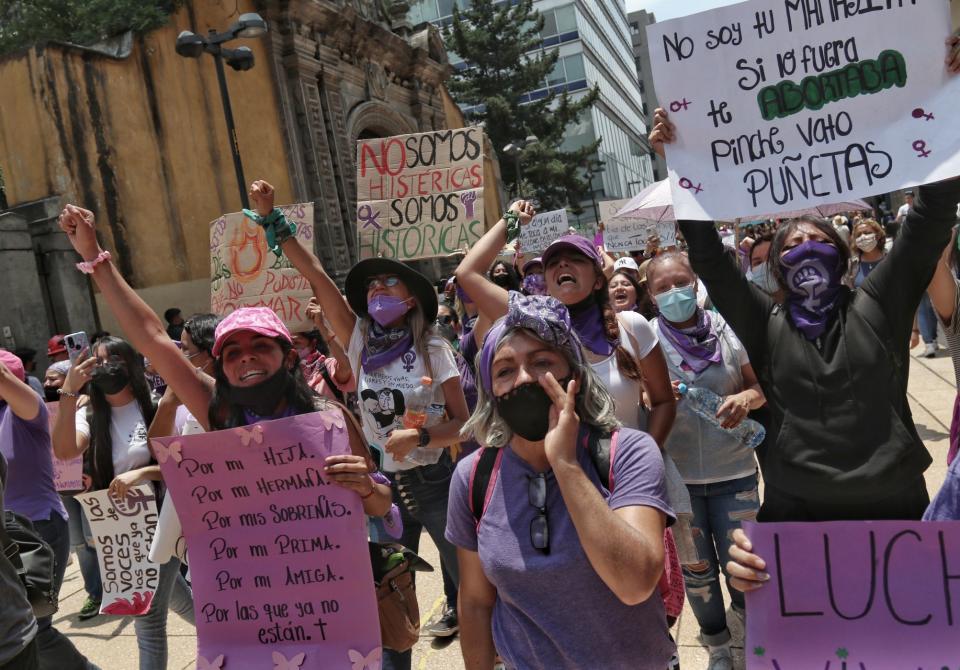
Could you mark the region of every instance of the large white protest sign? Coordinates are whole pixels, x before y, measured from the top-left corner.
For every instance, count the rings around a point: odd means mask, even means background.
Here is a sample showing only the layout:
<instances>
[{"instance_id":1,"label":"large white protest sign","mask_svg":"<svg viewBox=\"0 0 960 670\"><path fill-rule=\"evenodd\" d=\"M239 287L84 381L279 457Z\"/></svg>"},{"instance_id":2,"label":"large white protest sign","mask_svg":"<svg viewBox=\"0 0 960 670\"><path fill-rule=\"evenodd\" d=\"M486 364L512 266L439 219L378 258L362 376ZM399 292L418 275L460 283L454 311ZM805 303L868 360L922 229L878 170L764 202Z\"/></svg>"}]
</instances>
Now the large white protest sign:
<instances>
[{"instance_id":1,"label":"large white protest sign","mask_svg":"<svg viewBox=\"0 0 960 670\"><path fill-rule=\"evenodd\" d=\"M566 210L556 210L539 214L533 217L527 225L521 227L519 239L521 251L528 256L534 256L544 251L550 243L568 232L568 223Z\"/></svg>"},{"instance_id":2,"label":"large white protest sign","mask_svg":"<svg viewBox=\"0 0 960 670\"><path fill-rule=\"evenodd\" d=\"M145 484L131 488L123 499L112 498L106 490L95 491L76 496L89 523L96 544L97 556L103 588L103 597L99 612L117 615L140 615L148 613L158 584L159 566L149 560L148 553L157 525L157 509L155 496L150 485Z\"/></svg>"},{"instance_id":3,"label":"large white protest sign","mask_svg":"<svg viewBox=\"0 0 960 670\"><path fill-rule=\"evenodd\" d=\"M945 0L755 0L649 26L648 35L658 97L677 127L676 141L666 147L675 212L679 219L728 219L800 209L814 205L873 195L951 177L960 173L960 134L956 120L960 102L960 78L946 72L944 41L949 33L949 6Z\"/></svg>"},{"instance_id":4,"label":"large white protest sign","mask_svg":"<svg viewBox=\"0 0 960 670\"><path fill-rule=\"evenodd\" d=\"M607 252L624 252L644 250L652 238L656 241L658 249L676 246L676 223L672 221L663 221L659 222L641 219L627 218L618 218L605 223L604 238L604 247Z\"/></svg>"}]
</instances>

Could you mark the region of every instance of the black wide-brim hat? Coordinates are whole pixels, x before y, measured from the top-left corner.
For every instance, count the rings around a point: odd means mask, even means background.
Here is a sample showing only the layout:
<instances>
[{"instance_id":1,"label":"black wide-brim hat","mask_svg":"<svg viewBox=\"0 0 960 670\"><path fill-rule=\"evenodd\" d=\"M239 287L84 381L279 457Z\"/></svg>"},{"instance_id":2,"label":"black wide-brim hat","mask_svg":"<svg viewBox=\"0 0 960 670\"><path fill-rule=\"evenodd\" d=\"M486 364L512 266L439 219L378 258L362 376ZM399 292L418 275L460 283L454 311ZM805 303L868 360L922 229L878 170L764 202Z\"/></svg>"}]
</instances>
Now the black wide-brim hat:
<instances>
[{"instance_id":1,"label":"black wide-brim hat","mask_svg":"<svg viewBox=\"0 0 960 670\"><path fill-rule=\"evenodd\" d=\"M427 324L431 323L437 319L438 304L437 295L433 284L423 275L402 262L386 258L369 258L358 262L348 273L345 280L345 292L349 305L358 316L367 316L367 295L366 280L371 276L392 274L399 276L423 311Z\"/></svg>"}]
</instances>

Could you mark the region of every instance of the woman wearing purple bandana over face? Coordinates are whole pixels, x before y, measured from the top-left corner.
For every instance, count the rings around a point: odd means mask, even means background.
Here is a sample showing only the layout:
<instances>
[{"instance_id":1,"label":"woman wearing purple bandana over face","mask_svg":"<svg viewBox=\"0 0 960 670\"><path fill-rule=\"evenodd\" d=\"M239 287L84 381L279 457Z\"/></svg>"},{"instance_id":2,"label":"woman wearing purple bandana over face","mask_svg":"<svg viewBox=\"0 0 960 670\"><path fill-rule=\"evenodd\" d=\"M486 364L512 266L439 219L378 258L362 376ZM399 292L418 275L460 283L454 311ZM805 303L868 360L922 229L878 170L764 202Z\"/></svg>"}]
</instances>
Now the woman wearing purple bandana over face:
<instances>
[{"instance_id":1,"label":"woman wearing purple bandana over face","mask_svg":"<svg viewBox=\"0 0 960 670\"><path fill-rule=\"evenodd\" d=\"M488 447L459 462L451 488L446 536L457 545L461 569L462 651L467 668L491 668L497 651L508 668L556 670L585 668L663 670L675 648L668 635L663 605L656 592L664 562L662 534L674 516L667 502L663 460L656 444L647 434L619 427L611 397L585 360L566 308L554 298L510 293L510 311L488 333L477 361L481 385L479 405L464 430ZM602 474L588 444L606 435L610 447ZM490 455L495 459L485 487L477 490L482 459ZM474 500L486 501L477 510Z\"/></svg>"},{"instance_id":2,"label":"woman wearing purple bandana over face","mask_svg":"<svg viewBox=\"0 0 960 670\"><path fill-rule=\"evenodd\" d=\"M720 239L712 225L693 221L680 221L693 267L708 288L715 305L740 338L756 368L771 411L770 442L760 461L765 481L765 497L758 517L760 521L805 521L895 519L920 519L929 500L922 475L932 460L917 433L907 399L907 374L913 317L949 237L960 192L960 179L920 186L915 204L891 252L854 293L841 284L850 251L828 223L795 220L780 226L771 246L769 261L772 273L787 294L784 308L751 284L723 257ZM741 530L736 532L730 567L735 587L748 590L762 584L764 562L750 552L751 545ZM657 111L651 142L659 150L674 138L675 129L662 109ZM956 50L953 62L960 68L960 49Z\"/></svg>"},{"instance_id":3,"label":"woman wearing purple bandana over face","mask_svg":"<svg viewBox=\"0 0 960 670\"><path fill-rule=\"evenodd\" d=\"M674 527L675 538L687 531L695 548L695 561L683 566L687 595L700 626L702 640L710 649L710 670L732 667L731 644L720 580L720 567L726 563L732 533L743 520L754 520L759 508L757 464L752 450L741 440L699 416L683 398L677 405L677 416L666 445L689 490L693 511L692 528ZM697 303L697 280L684 253L670 252L654 257L647 269L647 282L660 314L653 323L663 348L673 384L708 389L724 399L717 413L721 428L733 428L740 424L751 409L758 409L766 402L742 344L720 315L702 310ZM731 589L732 609L742 618L745 610L744 593Z\"/></svg>"}]
</instances>

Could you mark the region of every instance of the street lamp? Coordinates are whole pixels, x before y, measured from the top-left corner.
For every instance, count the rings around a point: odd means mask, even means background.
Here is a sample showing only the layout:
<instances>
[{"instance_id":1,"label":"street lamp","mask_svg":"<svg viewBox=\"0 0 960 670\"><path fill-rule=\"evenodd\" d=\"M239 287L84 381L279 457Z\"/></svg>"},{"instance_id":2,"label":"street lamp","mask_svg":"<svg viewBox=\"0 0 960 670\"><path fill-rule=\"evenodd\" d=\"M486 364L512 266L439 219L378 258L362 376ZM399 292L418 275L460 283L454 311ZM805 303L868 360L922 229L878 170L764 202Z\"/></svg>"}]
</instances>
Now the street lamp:
<instances>
[{"instance_id":1,"label":"street lamp","mask_svg":"<svg viewBox=\"0 0 960 670\"><path fill-rule=\"evenodd\" d=\"M233 49L223 48L223 44L237 38L256 38L266 34L268 27L266 22L258 13L244 13L227 31L220 33L211 29L205 37L189 31L182 31L177 37L175 51L181 56L188 58L199 58L205 51L214 57L220 92L236 175L243 208L250 209L247 187L243 172L236 132L223 66L224 61L236 71L245 71L254 67L254 54L249 47L244 46Z\"/></svg>"},{"instance_id":2,"label":"street lamp","mask_svg":"<svg viewBox=\"0 0 960 670\"><path fill-rule=\"evenodd\" d=\"M515 183L516 197L519 198L521 193L521 185L522 177L520 161L520 156L525 148L539 142L538 137L531 133L523 140L515 140L507 145L503 149L503 153L514 158L515 166Z\"/></svg>"}]
</instances>

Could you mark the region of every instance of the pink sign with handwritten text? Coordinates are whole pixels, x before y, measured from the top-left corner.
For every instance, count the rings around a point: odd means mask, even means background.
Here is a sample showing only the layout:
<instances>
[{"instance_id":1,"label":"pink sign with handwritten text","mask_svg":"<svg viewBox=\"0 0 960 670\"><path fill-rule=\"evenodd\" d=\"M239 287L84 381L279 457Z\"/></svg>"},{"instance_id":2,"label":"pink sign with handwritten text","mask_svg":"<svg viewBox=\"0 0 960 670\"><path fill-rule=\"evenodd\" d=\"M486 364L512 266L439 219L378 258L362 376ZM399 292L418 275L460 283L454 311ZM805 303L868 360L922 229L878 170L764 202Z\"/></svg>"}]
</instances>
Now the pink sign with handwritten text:
<instances>
[{"instance_id":1,"label":"pink sign with handwritten text","mask_svg":"<svg viewBox=\"0 0 960 670\"><path fill-rule=\"evenodd\" d=\"M198 637L198 667L221 667L227 670L260 670L264 668L374 670L380 667L380 629L366 534L365 518L359 496L330 482L324 472L325 456L350 452L345 422L340 410L328 410L211 433L153 440L153 447L181 520L190 558Z\"/></svg>"},{"instance_id":2,"label":"pink sign with handwritten text","mask_svg":"<svg viewBox=\"0 0 960 670\"><path fill-rule=\"evenodd\" d=\"M83 457L82 455L72 459L63 460L53 457L53 463L54 483L57 491L80 491L84 488L82 479ZM48 412L50 430L52 435L59 407L59 402L45 402Z\"/></svg>"},{"instance_id":3,"label":"pink sign with handwritten text","mask_svg":"<svg viewBox=\"0 0 960 670\"><path fill-rule=\"evenodd\" d=\"M960 626L960 522L867 521L818 523L745 523L743 528L753 545L754 552L765 560L770 581L758 590L746 594L747 618L746 658L748 670L938 670L958 667L960 654L956 627Z\"/></svg>"},{"instance_id":4,"label":"pink sign with handwritten text","mask_svg":"<svg viewBox=\"0 0 960 670\"><path fill-rule=\"evenodd\" d=\"M223 215L210 224L211 282L211 310L219 316L225 316L240 307L267 306L275 312L292 332L313 330L313 324L306 314L306 306L313 293L307 280L293 267L285 256L278 256L268 249L264 229L240 212ZM309 249L313 250L314 223L312 202L280 207L286 217L297 226L296 237Z\"/></svg>"}]
</instances>

